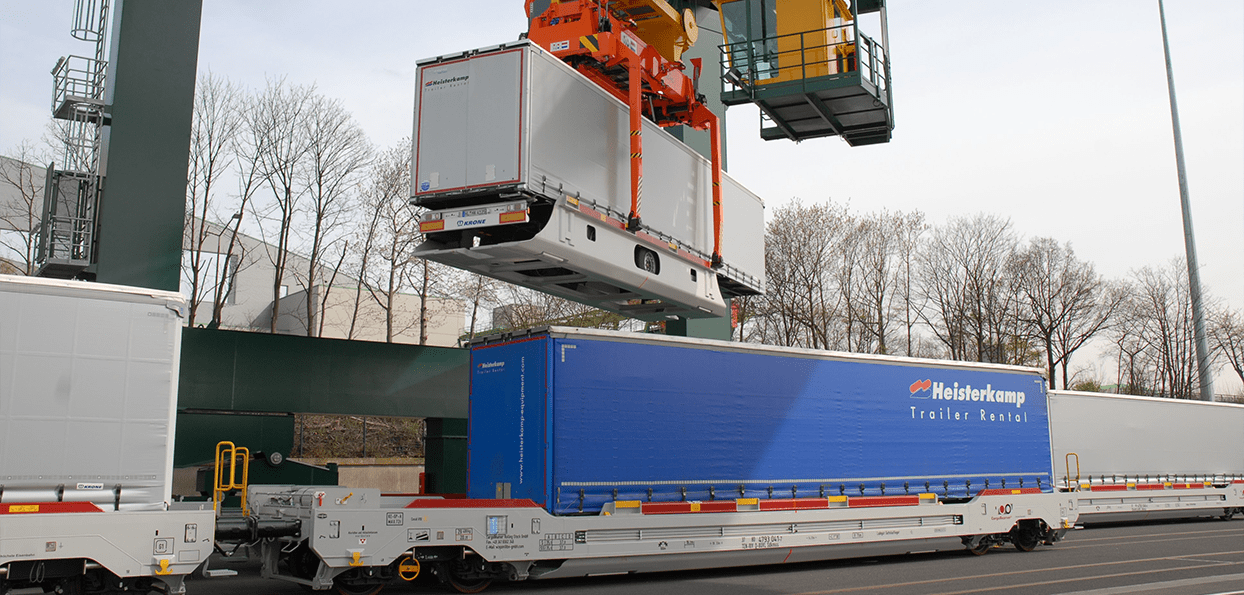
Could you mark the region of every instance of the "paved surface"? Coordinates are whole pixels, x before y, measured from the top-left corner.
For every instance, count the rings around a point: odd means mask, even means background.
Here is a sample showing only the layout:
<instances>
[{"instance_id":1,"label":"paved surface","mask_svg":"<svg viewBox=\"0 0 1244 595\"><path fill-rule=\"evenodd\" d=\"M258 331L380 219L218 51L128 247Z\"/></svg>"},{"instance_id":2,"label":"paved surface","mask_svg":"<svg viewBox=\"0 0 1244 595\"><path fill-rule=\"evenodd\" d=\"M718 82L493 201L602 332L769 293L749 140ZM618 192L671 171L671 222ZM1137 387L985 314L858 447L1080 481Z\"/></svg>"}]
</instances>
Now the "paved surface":
<instances>
[{"instance_id":1,"label":"paved surface","mask_svg":"<svg viewBox=\"0 0 1244 595\"><path fill-rule=\"evenodd\" d=\"M873 594L951 594L1196 595L1244 595L1244 520L1108 525L1070 532L1064 542L1025 554L1007 546L979 558L963 552L951 552L733 569L493 584L485 593L516 595L612 595L635 594L715 595L724 593L746 595L796 594L800 595ZM306 594L300 586L259 579L255 565L240 565L238 577L191 580L187 585L187 595L218 595L242 593L281 595ZM428 583L390 585L383 590L384 595L450 591Z\"/></svg>"}]
</instances>

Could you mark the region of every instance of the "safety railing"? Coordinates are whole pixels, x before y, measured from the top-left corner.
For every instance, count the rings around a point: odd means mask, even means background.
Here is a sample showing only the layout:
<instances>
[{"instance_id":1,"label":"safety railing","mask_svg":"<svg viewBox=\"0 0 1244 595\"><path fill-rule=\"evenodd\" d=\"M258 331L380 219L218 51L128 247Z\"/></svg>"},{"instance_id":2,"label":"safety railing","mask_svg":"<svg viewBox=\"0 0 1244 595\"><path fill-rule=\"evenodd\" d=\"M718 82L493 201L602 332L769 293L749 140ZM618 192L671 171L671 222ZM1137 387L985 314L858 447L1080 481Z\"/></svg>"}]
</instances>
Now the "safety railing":
<instances>
[{"instance_id":1,"label":"safety railing","mask_svg":"<svg viewBox=\"0 0 1244 595\"><path fill-rule=\"evenodd\" d=\"M52 110L60 119L86 119L97 117L102 109L106 77L107 61L71 55L60 60L53 69L54 87ZM79 113L67 113L69 109Z\"/></svg>"},{"instance_id":2,"label":"safety railing","mask_svg":"<svg viewBox=\"0 0 1244 595\"><path fill-rule=\"evenodd\" d=\"M247 504L248 471L250 456L249 449L245 447L239 447L228 441L222 441L216 445L215 464L215 479L213 491L213 510L219 512L221 503L226 495L233 490L240 490L241 506L243 516L248 515ZM241 468L239 480L239 465Z\"/></svg>"},{"instance_id":3,"label":"safety railing","mask_svg":"<svg viewBox=\"0 0 1244 595\"><path fill-rule=\"evenodd\" d=\"M42 264L51 261L59 263L73 262L89 264L93 246L98 188L98 177L88 173L58 170L52 164L45 189L43 215L36 255L36 260Z\"/></svg>"},{"instance_id":4,"label":"safety railing","mask_svg":"<svg viewBox=\"0 0 1244 595\"><path fill-rule=\"evenodd\" d=\"M797 87L802 92L809 92L809 83L823 77L846 78L858 77L874 86L878 96L889 98L888 78L889 74L885 48L866 35L859 32L856 23L779 36L747 40L720 46L720 56L723 94L745 93L752 98L761 87L781 83L801 83Z\"/></svg>"}]
</instances>

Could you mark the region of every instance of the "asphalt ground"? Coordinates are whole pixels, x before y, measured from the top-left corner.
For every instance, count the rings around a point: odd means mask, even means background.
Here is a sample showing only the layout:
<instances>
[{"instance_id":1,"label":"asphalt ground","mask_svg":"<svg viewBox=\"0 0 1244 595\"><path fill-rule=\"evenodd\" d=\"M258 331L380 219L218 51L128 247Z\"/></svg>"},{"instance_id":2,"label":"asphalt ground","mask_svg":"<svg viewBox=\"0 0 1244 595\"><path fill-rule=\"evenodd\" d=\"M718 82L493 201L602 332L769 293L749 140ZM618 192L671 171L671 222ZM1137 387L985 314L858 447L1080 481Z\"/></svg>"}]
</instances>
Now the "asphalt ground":
<instances>
[{"instance_id":1,"label":"asphalt ground","mask_svg":"<svg viewBox=\"0 0 1244 595\"><path fill-rule=\"evenodd\" d=\"M769 566L492 584L484 593L515 595L626 595L793 594L798 595L877 594L948 595L1004 593L1008 595L1040 594L1099 595L1137 594L1154 595L1244 595L1244 521L1199 520L1195 521L1102 525L1070 532L1064 541L1024 554L1007 545L980 557L960 551ZM215 568L235 568L239 575L225 578L195 578L187 583L187 595L217 595L247 593L262 595L306 594L299 585L260 579L255 563L214 564ZM421 578L413 584L399 583L384 587L383 595L453 592Z\"/></svg>"}]
</instances>

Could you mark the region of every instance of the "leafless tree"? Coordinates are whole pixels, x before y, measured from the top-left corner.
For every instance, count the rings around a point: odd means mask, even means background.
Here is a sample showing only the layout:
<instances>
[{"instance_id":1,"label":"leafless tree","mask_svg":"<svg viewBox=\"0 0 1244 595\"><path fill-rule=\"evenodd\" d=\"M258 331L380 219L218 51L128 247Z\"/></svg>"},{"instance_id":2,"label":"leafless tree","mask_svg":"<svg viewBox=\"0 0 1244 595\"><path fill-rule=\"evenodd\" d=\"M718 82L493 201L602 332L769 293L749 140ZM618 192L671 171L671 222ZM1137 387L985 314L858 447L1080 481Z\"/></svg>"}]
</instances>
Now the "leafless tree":
<instances>
[{"instance_id":1,"label":"leafless tree","mask_svg":"<svg viewBox=\"0 0 1244 595\"><path fill-rule=\"evenodd\" d=\"M1137 346L1136 357L1145 375L1152 379L1146 392L1153 395L1177 398L1193 398L1198 384L1191 309L1185 265L1179 259L1162 268L1146 267L1133 273L1134 293L1130 302L1132 309L1128 316L1129 332L1134 338L1132 343Z\"/></svg>"},{"instance_id":2,"label":"leafless tree","mask_svg":"<svg viewBox=\"0 0 1244 595\"><path fill-rule=\"evenodd\" d=\"M899 262L898 284L903 306L903 320L905 343L905 355L912 356L916 355L913 337L913 330L918 322L917 313L921 306L916 302L915 284L916 276L912 266L918 262L918 251L923 235L928 228L923 212L915 211L911 213L896 215L898 219L895 242L897 250L897 258Z\"/></svg>"},{"instance_id":3,"label":"leafless tree","mask_svg":"<svg viewBox=\"0 0 1244 595\"><path fill-rule=\"evenodd\" d=\"M13 149L8 156L0 157L0 196L9 198L0 200L0 248L12 255L16 273L30 276L35 274L37 268L36 257L39 225L42 212L45 179L39 166L34 162L46 162L46 157L28 142L23 142Z\"/></svg>"},{"instance_id":4,"label":"leafless tree","mask_svg":"<svg viewBox=\"0 0 1244 595\"><path fill-rule=\"evenodd\" d=\"M1224 308L1215 314L1209 326L1209 337L1214 350L1237 375L1244 383L1244 315L1226 308Z\"/></svg>"},{"instance_id":5,"label":"leafless tree","mask_svg":"<svg viewBox=\"0 0 1244 595\"><path fill-rule=\"evenodd\" d=\"M271 200L261 204L252 200L252 207L260 224L259 228L265 244L272 246L268 255L274 269L270 331L276 333L286 272L294 246L294 226L303 203L306 159L309 143L303 121L315 95L314 87L287 84L283 79L269 80L263 92L247 99L244 112L249 135L253 137L252 145L259 149L257 163L263 183L271 192Z\"/></svg>"},{"instance_id":6,"label":"leafless tree","mask_svg":"<svg viewBox=\"0 0 1244 595\"><path fill-rule=\"evenodd\" d=\"M212 296L212 316L208 326L214 329L222 324L224 307L237 275L248 264L257 256L246 254L239 239L241 226L249 205L263 185L262 155L266 152L266 137L249 124L249 114L244 110L240 114L243 120L240 130L234 136L231 150L237 182L237 192L231 196L235 201L230 215L221 229L221 241L226 233L229 238L223 254L227 269L226 282L217 284ZM239 98L240 109L248 108Z\"/></svg>"},{"instance_id":7,"label":"leafless tree","mask_svg":"<svg viewBox=\"0 0 1244 595\"><path fill-rule=\"evenodd\" d=\"M360 234L361 250L359 279L364 289L383 314L386 342L392 342L395 337L419 322L403 320L398 298L401 292L409 289L414 250L420 238L416 213L407 203L410 185L410 142L407 138L395 146L379 154L370 167L364 192L366 209L366 221ZM356 302L356 314L363 304ZM352 335L356 325L352 325Z\"/></svg>"},{"instance_id":8,"label":"leafless tree","mask_svg":"<svg viewBox=\"0 0 1244 595\"><path fill-rule=\"evenodd\" d=\"M1108 334L1114 345L1117 374L1116 382L1119 393L1140 395L1148 394L1148 385L1144 361L1145 346L1140 336L1141 320L1140 309L1138 305L1139 297L1134 284L1128 281L1120 281L1117 287L1123 297L1120 309L1116 316L1116 324L1109 329Z\"/></svg>"},{"instance_id":9,"label":"leafless tree","mask_svg":"<svg viewBox=\"0 0 1244 595\"><path fill-rule=\"evenodd\" d=\"M468 319L468 330L466 336L467 342L474 339L477 331L485 330L480 322L481 316L481 311L500 303L499 290L504 283L492 278L468 272L462 272L454 277L454 286L452 293L470 304Z\"/></svg>"},{"instance_id":10,"label":"leafless tree","mask_svg":"<svg viewBox=\"0 0 1244 595\"><path fill-rule=\"evenodd\" d=\"M905 274L901 262L907 217L900 213L891 213L885 210L865 216L860 220L855 234L858 244L858 305L851 309L859 319L861 327L861 341L855 350L884 354L892 352L887 341L891 337L893 318L896 314L895 302Z\"/></svg>"},{"instance_id":11,"label":"leafless tree","mask_svg":"<svg viewBox=\"0 0 1244 595\"><path fill-rule=\"evenodd\" d=\"M764 343L817 348L839 348L844 342L845 327L843 320L845 301L838 285L843 259L840 249L851 231L850 216L845 207L831 202L806 206L797 199L775 210L767 226L766 241L766 260L767 292L761 309L764 320Z\"/></svg>"},{"instance_id":12,"label":"leafless tree","mask_svg":"<svg viewBox=\"0 0 1244 595\"><path fill-rule=\"evenodd\" d=\"M238 111L239 89L232 83L209 72L200 78L196 87L190 144L190 161L188 172L185 231L189 246L188 255L188 268L182 274L188 281L190 291L188 325L194 326L199 306L217 290L216 285L226 284L230 274L228 256L222 264L219 258L204 259L204 252L212 227L209 221L214 215L214 193L218 182L229 169L230 151L243 122ZM216 270L205 271L209 259Z\"/></svg>"},{"instance_id":13,"label":"leafless tree","mask_svg":"<svg viewBox=\"0 0 1244 595\"><path fill-rule=\"evenodd\" d=\"M731 307L737 314L737 341L745 342L759 341L761 336L759 326L753 322L760 316L760 309L763 302L763 296L759 295L751 296L737 296L731 299Z\"/></svg>"},{"instance_id":14,"label":"leafless tree","mask_svg":"<svg viewBox=\"0 0 1244 595\"><path fill-rule=\"evenodd\" d=\"M550 325L569 326L584 328L601 328L619 330L631 320L619 314L604 311L584 304L504 282L494 286L502 306L494 310L492 328L498 330L519 329Z\"/></svg>"},{"instance_id":15,"label":"leafless tree","mask_svg":"<svg viewBox=\"0 0 1244 595\"><path fill-rule=\"evenodd\" d=\"M323 312L330 297L332 282L324 283L323 274L335 278L348 251L336 242L345 241L340 235L348 207L346 200L359 181L360 174L371 158L371 146L365 134L339 101L312 93L307 99L304 112L301 116L301 135L305 140L305 166L294 170L306 178L299 182L304 186L308 208L306 265L299 280L307 291L306 308L307 336L315 336L322 332L322 316L316 325L317 312ZM331 250L340 256L336 267L328 268L332 260L327 257ZM317 299L312 298L312 288L322 286Z\"/></svg>"},{"instance_id":16,"label":"leafless tree","mask_svg":"<svg viewBox=\"0 0 1244 595\"><path fill-rule=\"evenodd\" d=\"M1013 277L1007 274L1006 264L1016 244L1010 222L993 215L978 215L953 218L944 225L934 228L925 245L920 264L922 272L919 290L926 307L920 311L920 317L946 349L951 359L993 362L1012 362L1016 353L1009 329L1013 328L1017 302L1013 289Z\"/></svg>"},{"instance_id":17,"label":"leafless tree","mask_svg":"<svg viewBox=\"0 0 1244 595\"><path fill-rule=\"evenodd\" d=\"M1016 272L1023 301L1023 321L1044 350L1050 388L1056 388L1055 366L1062 366L1063 388L1069 388L1068 365L1072 354L1107 327L1123 302L1124 294L1104 281L1091 264L1078 260L1069 244L1060 244L1052 238L1035 238L1015 255Z\"/></svg>"}]
</instances>

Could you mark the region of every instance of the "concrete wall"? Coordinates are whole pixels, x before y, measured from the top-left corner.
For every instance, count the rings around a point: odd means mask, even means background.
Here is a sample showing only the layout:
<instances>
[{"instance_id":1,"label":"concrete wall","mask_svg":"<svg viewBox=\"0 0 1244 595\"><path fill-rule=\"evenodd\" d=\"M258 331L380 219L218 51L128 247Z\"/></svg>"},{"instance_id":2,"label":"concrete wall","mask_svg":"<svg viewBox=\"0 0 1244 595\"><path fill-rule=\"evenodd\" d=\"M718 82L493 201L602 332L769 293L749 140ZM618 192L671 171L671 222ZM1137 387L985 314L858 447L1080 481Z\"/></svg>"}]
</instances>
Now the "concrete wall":
<instances>
[{"instance_id":1,"label":"concrete wall","mask_svg":"<svg viewBox=\"0 0 1244 595\"><path fill-rule=\"evenodd\" d=\"M328 459L298 459L305 462L320 465L330 462L337 462L339 485L354 488L378 488L384 493L397 493L410 494L419 493L419 474L426 470L421 458L402 459L354 458L350 459L332 458Z\"/></svg>"}]
</instances>

